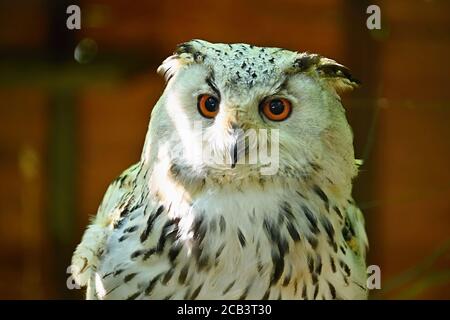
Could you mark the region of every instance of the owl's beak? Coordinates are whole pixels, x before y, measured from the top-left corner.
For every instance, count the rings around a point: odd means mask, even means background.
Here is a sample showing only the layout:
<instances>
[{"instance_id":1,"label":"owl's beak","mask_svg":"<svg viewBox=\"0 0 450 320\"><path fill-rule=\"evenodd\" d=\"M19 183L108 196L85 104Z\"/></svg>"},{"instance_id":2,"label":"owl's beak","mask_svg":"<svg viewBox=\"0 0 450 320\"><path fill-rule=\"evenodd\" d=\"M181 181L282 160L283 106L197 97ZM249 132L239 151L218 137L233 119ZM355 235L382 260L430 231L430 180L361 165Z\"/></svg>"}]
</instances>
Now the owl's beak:
<instances>
[{"instance_id":1,"label":"owl's beak","mask_svg":"<svg viewBox=\"0 0 450 320\"><path fill-rule=\"evenodd\" d=\"M243 151L242 145L244 142L244 137L243 130L237 124L233 122L231 125L232 131L233 141L230 147L231 168L235 168L236 165L238 161L241 157L244 150Z\"/></svg>"},{"instance_id":2,"label":"owl's beak","mask_svg":"<svg viewBox=\"0 0 450 320\"><path fill-rule=\"evenodd\" d=\"M238 143L239 142L235 141L232 146L232 159L231 168L235 168L236 164L238 160Z\"/></svg>"}]
</instances>

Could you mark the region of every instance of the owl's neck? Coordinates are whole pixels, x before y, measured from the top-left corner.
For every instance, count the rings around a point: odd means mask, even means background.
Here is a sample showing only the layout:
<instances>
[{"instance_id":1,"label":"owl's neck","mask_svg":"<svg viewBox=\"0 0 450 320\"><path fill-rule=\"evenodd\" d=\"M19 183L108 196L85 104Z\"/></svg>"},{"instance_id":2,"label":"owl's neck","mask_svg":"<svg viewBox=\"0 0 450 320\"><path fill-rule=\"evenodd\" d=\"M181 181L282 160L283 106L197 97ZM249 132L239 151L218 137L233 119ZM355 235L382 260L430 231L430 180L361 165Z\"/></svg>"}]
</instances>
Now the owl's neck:
<instances>
[{"instance_id":1,"label":"owl's neck","mask_svg":"<svg viewBox=\"0 0 450 320\"><path fill-rule=\"evenodd\" d=\"M227 194L231 196L234 194L258 193L265 194L269 194L273 192L282 194L284 190L297 191L300 193L306 193L325 194L336 202L343 203L352 199L351 194L351 176L333 168L329 169L318 165L313 168L309 175L294 177L278 176L262 177L249 177L246 179L225 179L221 180L217 178L186 179L170 162L160 162L152 166L153 170L148 170L146 176L147 184L151 193L156 195L159 200L169 205L176 203L183 204L189 206L205 193Z\"/></svg>"},{"instance_id":2,"label":"owl's neck","mask_svg":"<svg viewBox=\"0 0 450 320\"><path fill-rule=\"evenodd\" d=\"M157 156L156 148L150 151L150 145L154 146L158 144L150 139L148 134L142 155L141 162L145 168L144 173L145 185L149 187L151 193L163 198L177 201L192 202L199 194L209 190L226 190L230 192L242 193L242 190L260 190L265 193L277 189L285 190L290 189L298 190L303 189L310 190L317 187L329 192L334 199L345 201L351 199L352 187L352 180L357 173L351 138L347 141L341 141L340 135L328 137L329 141L325 144L324 157L317 157L316 161L307 161L305 165L298 164L298 168L280 169L284 171L274 175L268 176L253 173L233 175L219 173L198 175L194 174L192 168L182 167L168 157Z\"/></svg>"}]
</instances>

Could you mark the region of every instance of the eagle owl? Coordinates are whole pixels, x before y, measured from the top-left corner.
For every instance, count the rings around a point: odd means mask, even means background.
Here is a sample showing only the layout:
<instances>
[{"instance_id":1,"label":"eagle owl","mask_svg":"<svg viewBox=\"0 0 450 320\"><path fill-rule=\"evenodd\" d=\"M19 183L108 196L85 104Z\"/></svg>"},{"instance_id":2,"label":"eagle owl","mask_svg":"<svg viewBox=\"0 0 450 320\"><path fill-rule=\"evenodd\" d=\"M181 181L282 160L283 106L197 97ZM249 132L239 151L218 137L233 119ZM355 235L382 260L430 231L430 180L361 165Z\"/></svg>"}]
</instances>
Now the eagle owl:
<instances>
[{"instance_id":1,"label":"eagle owl","mask_svg":"<svg viewBox=\"0 0 450 320\"><path fill-rule=\"evenodd\" d=\"M140 161L126 170L109 187L95 217L85 233L72 258L72 273L77 283L87 287L87 299L363 299L367 298L365 257L368 244L362 214L351 197L352 180L357 174L352 135L338 92L356 87L358 83L344 66L320 55L245 44L222 44L193 40L179 46L172 56L167 58L157 70L167 81L165 90L153 110ZM271 147L276 143L276 171L262 172L266 165L259 158L252 163L246 159L265 143ZM242 143L248 130L269 132L255 143ZM210 155L218 155L228 161L208 162L197 153L209 146Z\"/></svg>"}]
</instances>

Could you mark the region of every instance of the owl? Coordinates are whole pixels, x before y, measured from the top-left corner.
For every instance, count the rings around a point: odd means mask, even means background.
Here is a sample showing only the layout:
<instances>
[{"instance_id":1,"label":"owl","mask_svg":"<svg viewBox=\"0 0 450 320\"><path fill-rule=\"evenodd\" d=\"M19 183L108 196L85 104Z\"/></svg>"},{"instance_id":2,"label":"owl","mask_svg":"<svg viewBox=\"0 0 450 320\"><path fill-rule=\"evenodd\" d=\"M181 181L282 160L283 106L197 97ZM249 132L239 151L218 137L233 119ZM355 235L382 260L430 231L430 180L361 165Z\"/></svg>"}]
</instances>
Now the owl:
<instances>
[{"instance_id":1,"label":"owl","mask_svg":"<svg viewBox=\"0 0 450 320\"><path fill-rule=\"evenodd\" d=\"M86 288L87 299L367 299L365 256L368 244L363 215L352 199L352 181L358 170L354 155L352 131L347 121L339 94L344 90L357 87L358 83L344 66L320 55L245 44L224 44L193 40L178 46L175 52L163 62L157 71L166 78L165 90L153 109L140 161L123 172L109 187L97 212L74 253L71 268L74 280Z\"/></svg>"}]
</instances>

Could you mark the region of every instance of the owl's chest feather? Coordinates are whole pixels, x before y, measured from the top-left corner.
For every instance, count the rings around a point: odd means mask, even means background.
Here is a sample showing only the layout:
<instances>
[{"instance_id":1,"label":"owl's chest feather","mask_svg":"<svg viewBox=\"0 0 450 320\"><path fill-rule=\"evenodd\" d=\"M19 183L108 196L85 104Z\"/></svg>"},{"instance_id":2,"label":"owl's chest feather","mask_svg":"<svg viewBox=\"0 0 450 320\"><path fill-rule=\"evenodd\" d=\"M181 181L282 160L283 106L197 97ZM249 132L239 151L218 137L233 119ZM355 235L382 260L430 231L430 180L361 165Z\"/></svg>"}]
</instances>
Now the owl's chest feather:
<instances>
[{"instance_id":1,"label":"owl's chest feather","mask_svg":"<svg viewBox=\"0 0 450 320\"><path fill-rule=\"evenodd\" d=\"M103 282L106 293L121 283L120 287L109 293L111 298L122 298L125 293L133 298L212 299L340 298L365 297L365 291L351 283L356 276L357 283L362 282L360 270L351 271L362 267L354 259L337 232L340 227L339 217L329 212L329 203L325 204L323 198L313 192L274 189L269 192L258 190L217 190L200 194L189 204L160 203L151 208L147 206L130 213L128 221L116 231L110 242L109 251L103 261L101 273L113 275L122 269L118 277L106 278ZM126 254L130 259L124 261Z\"/></svg>"}]
</instances>

